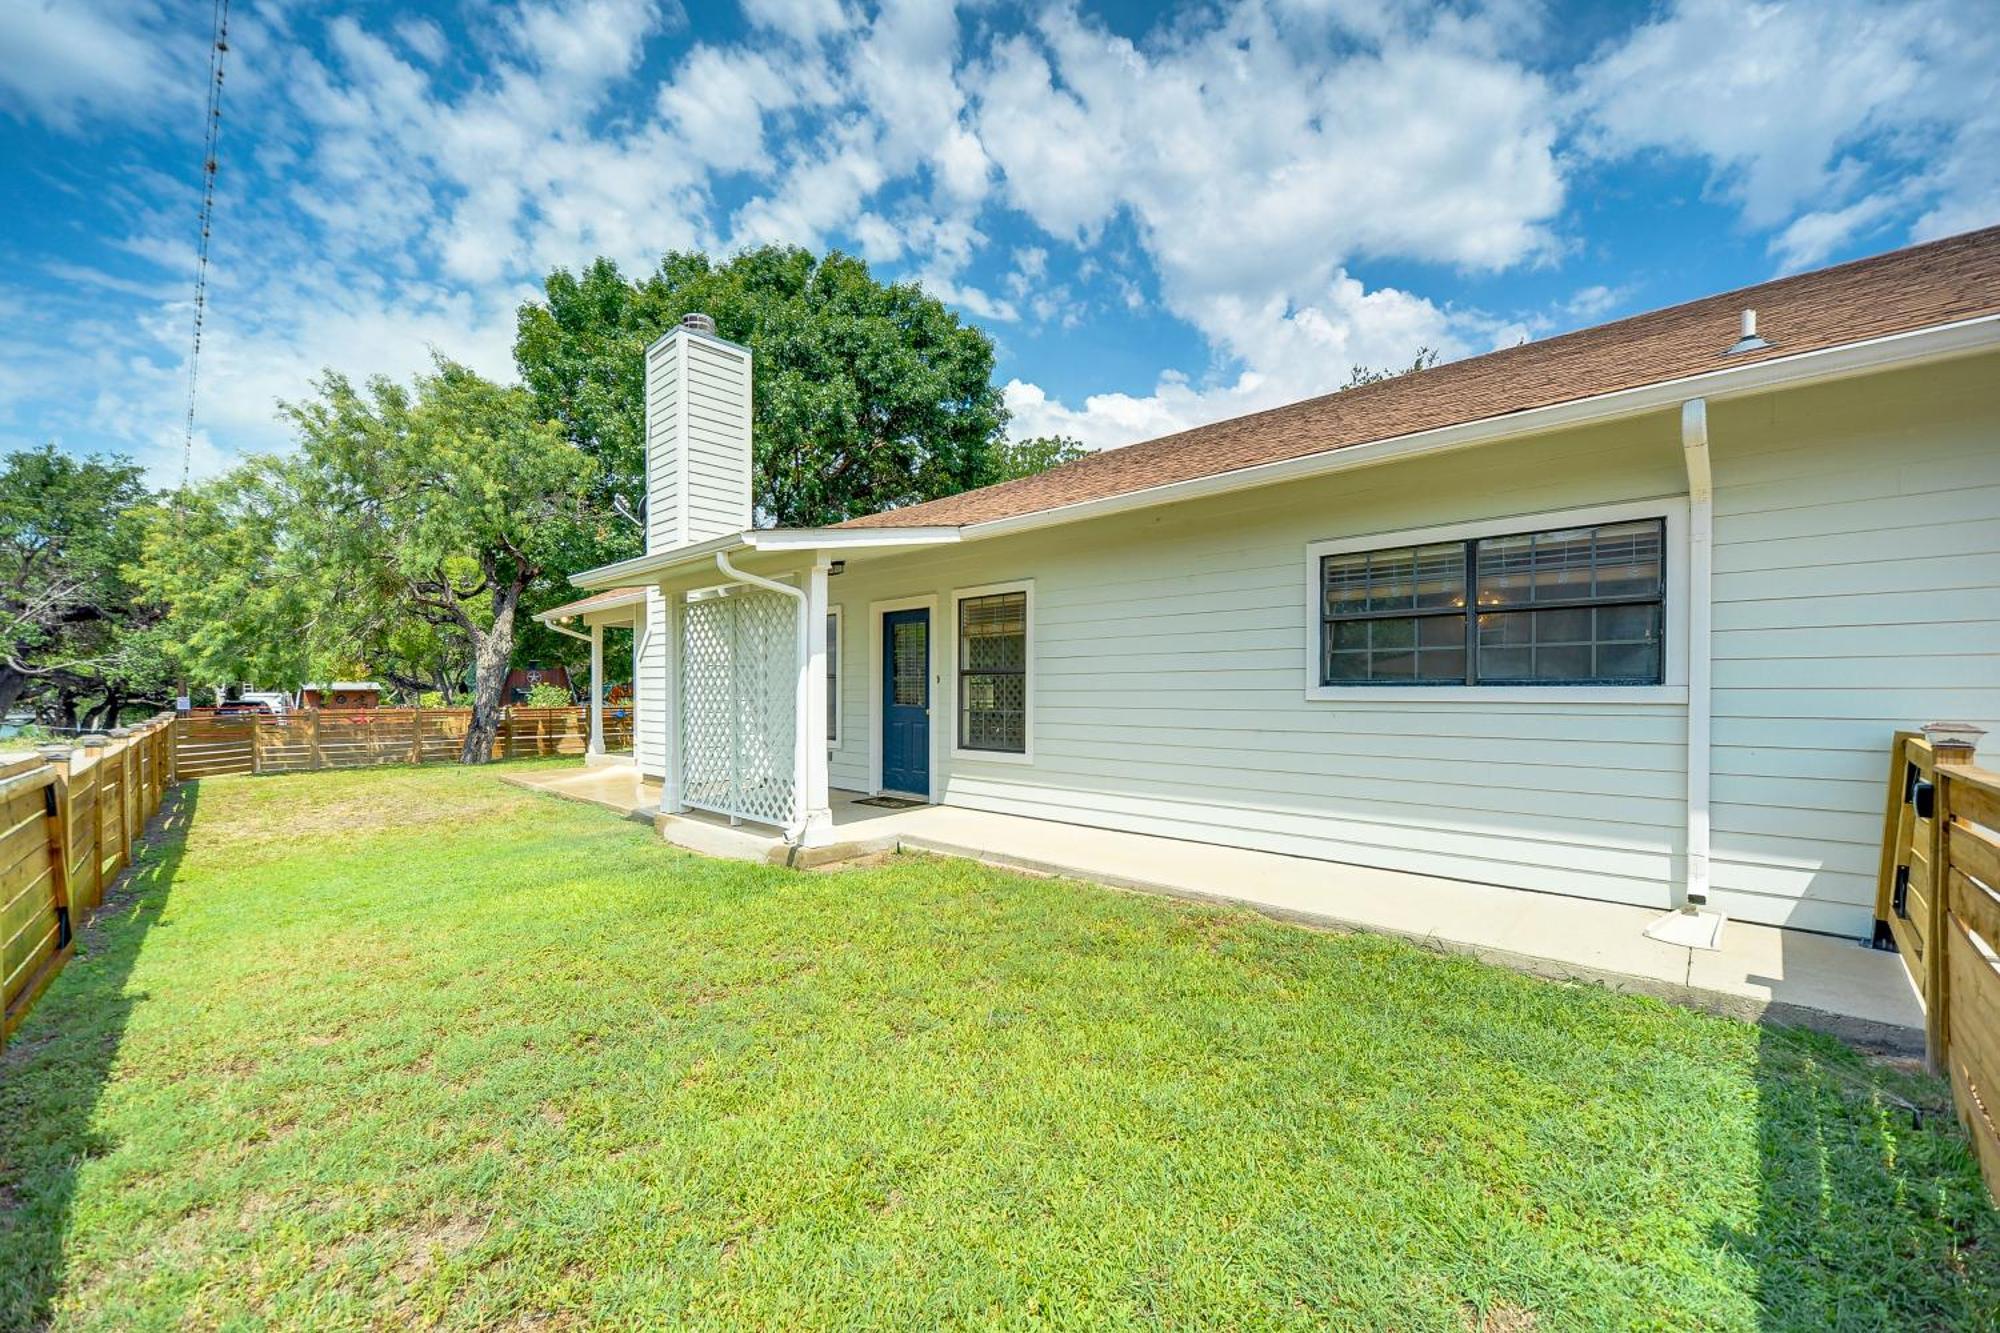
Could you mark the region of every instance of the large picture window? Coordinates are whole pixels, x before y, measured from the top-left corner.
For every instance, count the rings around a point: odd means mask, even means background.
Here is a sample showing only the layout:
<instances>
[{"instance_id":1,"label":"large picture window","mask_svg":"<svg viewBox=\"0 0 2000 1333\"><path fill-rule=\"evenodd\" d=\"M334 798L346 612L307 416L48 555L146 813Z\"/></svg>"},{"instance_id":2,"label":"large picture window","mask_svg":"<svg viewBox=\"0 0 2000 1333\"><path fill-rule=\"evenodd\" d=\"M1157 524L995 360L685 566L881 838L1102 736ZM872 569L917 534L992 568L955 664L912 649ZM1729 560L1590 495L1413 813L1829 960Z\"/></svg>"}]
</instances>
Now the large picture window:
<instances>
[{"instance_id":1,"label":"large picture window","mask_svg":"<svg viewBox=\"0 0 2000 1333\"><path fill-rule=\"evenodd\" d=\"M957 598L957 750L974 755L1026 756L1029 744L1029 593L1025 586L975 590Z\"/></svg>"},{"instance_id":2,"label":"large picture window","mask_svg":"<svg viewBox=\"0 0 2000 1333\"><path fill-rule=\"evenodd\" d=\"M1663 684L1666 665L1667 536L1665 518L1647 517L1323 554L1318 560L1320 634L1318 682L1321 687L1550 685L1639 686Z\"/></svg>"}]
</instances>

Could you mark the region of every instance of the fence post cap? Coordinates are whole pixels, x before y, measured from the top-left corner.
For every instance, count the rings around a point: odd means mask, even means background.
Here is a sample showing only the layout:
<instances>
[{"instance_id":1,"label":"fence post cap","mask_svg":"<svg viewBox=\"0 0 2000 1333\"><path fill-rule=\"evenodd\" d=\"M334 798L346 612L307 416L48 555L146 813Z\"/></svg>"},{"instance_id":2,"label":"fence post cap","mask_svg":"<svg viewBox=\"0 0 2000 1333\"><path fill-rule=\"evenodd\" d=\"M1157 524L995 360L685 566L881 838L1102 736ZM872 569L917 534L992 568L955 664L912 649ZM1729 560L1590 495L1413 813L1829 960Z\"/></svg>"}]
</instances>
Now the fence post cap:
<instances>
[{"instance_id":1,"label":"fence post cap","mask_svg":"<svg viewBox=\"0 0 2000 1333\"><path fill-rule=\"evenodd\" d=\"M124 726L117 726L110 729L109 735L116 738L122 738L129 737L132 733L132 729Z\"/></svg>"},{"instance_id":2,"label":"fence post cap","mask_svg":"<svg viewBox=\"0 0 2000 1333\"><path fill-rule=\"evenodd\" d=\"M90 733L79 736L78 742L84 749L95 749L108 745L110 738L102 733Z\"/></svg>"},{"instance_id":3,"label":"fence post cap","mask_svg":"<svg viewBox=\"0 0 2000 1333\"><path fill-rule=\"evenodd\" d=\"M1979 740L1985 733L1984 729L1966 722L1935 722L1922 726L1921 731L1933 747L1935 761L1940 762L1966 764L1972 761Z\"/></svg>"},{"instance_id":4,"label":"fence post cap","mask_svg":"<svg viewBox=\"0 0 2000 1333\"><path fill-rule=\"evenodd\" d=\"M65 761L69 758L73 748L70 744L61 742L48 742L35 746L36 753L46 760L53 762Z\"/></svg>"}]
</instances>

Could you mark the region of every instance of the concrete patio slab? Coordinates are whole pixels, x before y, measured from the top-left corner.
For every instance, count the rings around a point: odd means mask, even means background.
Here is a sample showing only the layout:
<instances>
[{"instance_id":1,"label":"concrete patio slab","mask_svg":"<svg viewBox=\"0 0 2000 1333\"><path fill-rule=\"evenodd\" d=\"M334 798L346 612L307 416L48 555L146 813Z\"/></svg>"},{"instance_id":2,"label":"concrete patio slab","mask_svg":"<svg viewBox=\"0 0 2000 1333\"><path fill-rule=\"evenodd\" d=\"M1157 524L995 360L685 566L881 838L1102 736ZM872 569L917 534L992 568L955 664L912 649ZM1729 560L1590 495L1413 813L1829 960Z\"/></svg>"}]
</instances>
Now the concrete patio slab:
<instances>
[{"instance_id":1,"label":"concrete patio slab","mask_svg":"<svg viewBox=\"0 0 2000 1333\"><path fill-rule=\"evenodd\" d=\"M1184 898L1249 907L1275 917L1323 927L1387 934L1546 977L1588 981L1746 1019L1798 1023L1880 1050L1919 1055L1923 1048L1923 1013L1900 958L1853 941L1735 921L1726 923L1718 950L1699 950L1646 937L1661 909L1636 907L946 806L891 810L858 805L857 794L836 792L832 806L838 844L807 861L895 850L961 856L1011 868ZM661 817L656 825L671 842L705 854L781 864L802 864L777 830L697 813ZM660 786L639 781L635 771L599 768L510 774L508 781L654 820Z\"/></svg>"}]
</instances>

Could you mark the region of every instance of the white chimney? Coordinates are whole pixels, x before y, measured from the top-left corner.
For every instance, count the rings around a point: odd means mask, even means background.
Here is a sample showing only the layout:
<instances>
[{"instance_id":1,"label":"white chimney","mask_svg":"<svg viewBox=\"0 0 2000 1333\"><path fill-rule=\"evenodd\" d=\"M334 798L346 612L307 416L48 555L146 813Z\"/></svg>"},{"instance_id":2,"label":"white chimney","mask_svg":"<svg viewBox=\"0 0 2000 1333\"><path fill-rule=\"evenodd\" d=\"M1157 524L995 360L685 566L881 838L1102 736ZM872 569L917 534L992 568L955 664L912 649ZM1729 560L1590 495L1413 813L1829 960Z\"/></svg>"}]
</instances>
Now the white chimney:
<instances>
[{"instance_id":1,"label":"white chimney","mask_svg":"<svg viewBox=\"0 0 2000 1333\"><path fill-rule=\"evenodd\" d=\"M647 552L656 553L737 532L752 527L751 350L716 337L714 321L704 314L688 314L679 326L648 347L646 393L647 484Z\"/></svg>"}]
</instances>

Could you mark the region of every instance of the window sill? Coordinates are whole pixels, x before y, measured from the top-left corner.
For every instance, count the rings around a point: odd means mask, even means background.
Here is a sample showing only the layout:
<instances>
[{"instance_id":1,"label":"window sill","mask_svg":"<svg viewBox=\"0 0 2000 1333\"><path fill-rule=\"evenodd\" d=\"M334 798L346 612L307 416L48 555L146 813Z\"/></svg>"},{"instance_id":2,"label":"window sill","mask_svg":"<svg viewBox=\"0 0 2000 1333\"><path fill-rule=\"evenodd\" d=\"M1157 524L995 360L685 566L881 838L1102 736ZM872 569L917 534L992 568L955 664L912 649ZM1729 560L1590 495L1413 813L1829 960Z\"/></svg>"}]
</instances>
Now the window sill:
<instances>
[{"instance_id":1,"label":"window sill","mask_svg":"<svg viewBox=\"0 0 2000 1333\"><path fill-rule=\"evenodd\" d=\"M1689 698L1685 685L1617 686L1561 685L1539 686L1326 686L1308 686L1305 696L1308 702L1503 704L1526 703L1684 705Z\"/></svg>"},{"instance_id":2,"label":"window sill","mask_svg":"<svg viewBox=\"0 0 2000 1333\"><path fill-rule=\"evenodd\" d=\"M951 760L962 762L1024 764L1032 763L1032 750L1024 752L1010 752L986 750L972 750L953 748L950 752Z\"/></svg>"}]
</instances>

